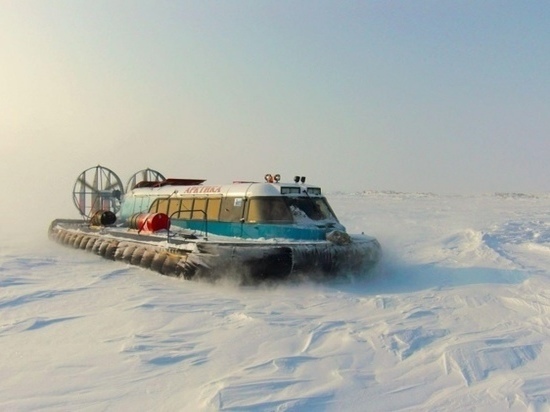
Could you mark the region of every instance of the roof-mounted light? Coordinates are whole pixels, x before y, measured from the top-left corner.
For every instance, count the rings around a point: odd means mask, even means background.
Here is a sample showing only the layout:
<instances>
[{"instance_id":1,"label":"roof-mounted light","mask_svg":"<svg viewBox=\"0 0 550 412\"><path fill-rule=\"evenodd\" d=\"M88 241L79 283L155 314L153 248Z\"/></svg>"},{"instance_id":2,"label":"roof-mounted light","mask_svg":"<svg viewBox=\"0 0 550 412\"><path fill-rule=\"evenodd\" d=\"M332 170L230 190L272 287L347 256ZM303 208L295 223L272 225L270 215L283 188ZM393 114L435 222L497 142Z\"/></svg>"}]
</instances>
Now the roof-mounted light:
<instances>
[{"instance_id":1,"label":"roof-mounted light","mask_svg":"<svg viewBox=\"0 0 550 412\"><path fill-rule=\"evenodd\" d=\"M279 182L281 178L280 174L270 175L272 174L266 174L264 177L265 181L268 183L277 183Z\"/></svg>"}]
</instances>

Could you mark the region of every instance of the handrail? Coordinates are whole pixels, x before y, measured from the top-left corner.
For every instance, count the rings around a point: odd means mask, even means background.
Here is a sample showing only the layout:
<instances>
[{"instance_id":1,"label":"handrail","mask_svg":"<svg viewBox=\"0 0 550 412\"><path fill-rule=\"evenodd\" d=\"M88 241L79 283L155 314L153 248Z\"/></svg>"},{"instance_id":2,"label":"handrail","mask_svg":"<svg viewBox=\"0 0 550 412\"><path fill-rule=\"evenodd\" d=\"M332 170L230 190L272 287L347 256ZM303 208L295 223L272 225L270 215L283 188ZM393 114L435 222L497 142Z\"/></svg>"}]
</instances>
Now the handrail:
<instances>
[{"instance_id":1,"label":"handrail","mask_svg":"<svg viewBox=\"0 0 550 412\"><path fill-rule=\"evenodd\" d=\"M207 212L203 209L193 209L189 210L187 209L183 210L181 209L172 213L169 217L171 220L173 216L182 212L187 212L191 214L195 212L200 212L202 213L204 217L205 229L205 240L208 240L208 223Z\"/></svg>"}]
</instances>

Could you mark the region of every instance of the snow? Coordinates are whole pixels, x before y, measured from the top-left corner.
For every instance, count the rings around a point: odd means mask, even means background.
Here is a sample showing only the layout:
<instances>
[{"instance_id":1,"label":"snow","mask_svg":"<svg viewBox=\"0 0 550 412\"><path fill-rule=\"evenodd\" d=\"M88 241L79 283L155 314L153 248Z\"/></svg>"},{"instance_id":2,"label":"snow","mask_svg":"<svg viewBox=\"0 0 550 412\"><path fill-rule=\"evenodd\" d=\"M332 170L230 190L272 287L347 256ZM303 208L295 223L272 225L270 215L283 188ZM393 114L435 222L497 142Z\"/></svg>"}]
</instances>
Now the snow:
<instances>
[{"instance_id":1,"label":"snow","mask_svg":"<svg viewBox=\"0 0 550 412\"><path fill-rule=\"evenodd\" d=\"M143 269L109 261L47 241L47 221L40 230L15 235L6 231L0 237L0 410L19 411L49 410L264 411L365 411L431 410L550 411L550 195L498 194L463 196L369 191L328 196L332 207L350 233L364 232L379 238L385 257L374 271L359 277L316 283L311 282L243 287L225 281L215 284L168 278Z\"/></svg>"}]
</instances>

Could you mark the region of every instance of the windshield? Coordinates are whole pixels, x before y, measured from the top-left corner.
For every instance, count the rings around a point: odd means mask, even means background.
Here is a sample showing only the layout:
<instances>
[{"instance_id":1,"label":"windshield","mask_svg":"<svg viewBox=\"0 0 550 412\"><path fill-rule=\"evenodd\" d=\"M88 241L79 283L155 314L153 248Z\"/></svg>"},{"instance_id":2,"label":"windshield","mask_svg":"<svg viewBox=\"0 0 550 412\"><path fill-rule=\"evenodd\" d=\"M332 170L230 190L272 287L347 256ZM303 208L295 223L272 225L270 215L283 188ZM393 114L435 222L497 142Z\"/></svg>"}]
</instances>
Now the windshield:
<instances>
[{"instance_id":1,"label":"windshield","mask_svg":"<svg viewBox=\"0 0 550 412\"><path fill-rule=\"evenodd\" d=\"M252 222L279 223L293 223L293 217L290 210L281 197L255 197L250 199L248 213L247 221Z\"/></svg>"},{"instance_id":2,"label":"windshield","mask_svg":"<svg viewBox=\"0 0 550 412\"><path fill-rule=\"evenodd\" d=\"M326 199L322 197L307 197L303 196L297 197L292 196L288 197L283 196L281 197L256 197L250 198L247 217L247 222L282 223L290 223L299 221L310 220L318 221L325 220L329 220L337 222L336 218Z\"/></svg>"},{"instance_id":3,"label":"windshield","mask_svg":"<svg viewBox=\"0 0 550 412\"><path fill-rule=\"evenodd\" d=\"M302 218L306 217L312 220L318 221L321 220L332 220L337 221L337 220L333 212L325 198L321 197L287 197L285 200L295 218Z\"/></svg>"}]
</instances>

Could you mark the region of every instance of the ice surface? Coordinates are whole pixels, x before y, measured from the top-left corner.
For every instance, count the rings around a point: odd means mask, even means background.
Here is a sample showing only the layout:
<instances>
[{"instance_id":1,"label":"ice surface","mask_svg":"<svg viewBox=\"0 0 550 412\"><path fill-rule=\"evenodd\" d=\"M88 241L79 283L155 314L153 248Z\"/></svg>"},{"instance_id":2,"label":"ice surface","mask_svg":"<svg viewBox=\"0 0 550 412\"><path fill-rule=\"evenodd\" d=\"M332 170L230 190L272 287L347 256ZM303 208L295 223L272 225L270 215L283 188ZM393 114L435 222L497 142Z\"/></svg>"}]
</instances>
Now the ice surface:
<instances>
[{"instance_id":1,"label":"ice surface","mask_svg":"<svg viewBox=\"0 0 550 412\"><path fill-rule=\"evenodd\" d=\"M20 411L55 410L352 411L443 410L550 411L550 195L501 194L478 196L451 196L386 192L329 195L330 204L350 233L364 232L379 238L385 256L376 270L362 277L318 283L308 282L242 288L228 281L215 284L167 278L143 269L111 261L49 242L44 231L0 234L0 410Z\"/></svg>"}]
</instances>

